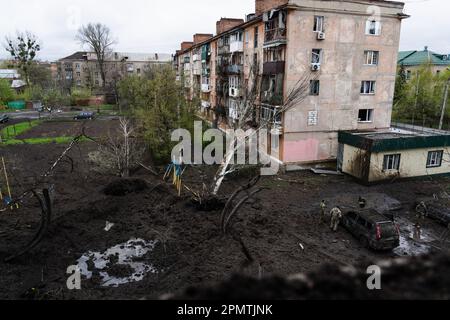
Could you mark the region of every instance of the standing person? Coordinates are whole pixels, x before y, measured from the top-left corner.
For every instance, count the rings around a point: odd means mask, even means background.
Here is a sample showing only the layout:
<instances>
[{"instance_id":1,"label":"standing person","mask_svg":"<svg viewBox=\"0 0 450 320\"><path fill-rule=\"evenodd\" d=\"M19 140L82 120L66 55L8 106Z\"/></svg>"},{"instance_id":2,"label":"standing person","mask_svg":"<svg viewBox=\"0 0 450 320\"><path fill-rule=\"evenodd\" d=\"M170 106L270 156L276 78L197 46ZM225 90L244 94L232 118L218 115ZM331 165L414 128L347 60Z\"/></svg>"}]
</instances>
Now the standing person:
<instances>
[{"instance_id":1,"label":"standing person","mask_svg":"<svg viewBox=\"0 0 450 320\"><path fill-rule=\"evenodd\" d=\"M367 203L367 202L364 198L360 197L359 198L358 202L361 209L364 209L366 207Z\"/></svg>"},{"instance_id":2,"label":"standing person","mask_svg":"<svg viewBox=\"0 0 450 320\"><path fill-rule=\"evenodd\" d=\"M342 212L339 207L336 207L332 209L330 213L331 215L331 223L330 227L332 231L336 232L343 216L342 213Z\"/></svg>"},{"instance_id":3,"label":"standing person","mask_svg":"<svg viewBox=\"0 0 450 320\"><path fill-rule=\"evenodd\" d=\"M427 214L428 210L428 209L424 201L422 201L417 205L416 210L416 217L418 220L420 219L424 220Z\"/></svg>"},{"instance_id":4,"label":"standing person","mask_svg":"<svg viewBox=\"0 0 450 320\"><path fill-rule=\"evenodd\" d=\"M327 206L325 200L322 200L322 201L320 205L321 212L320 215L320 223L324 223L325 222L326 208Z\"/></svg>"}]
</instances>

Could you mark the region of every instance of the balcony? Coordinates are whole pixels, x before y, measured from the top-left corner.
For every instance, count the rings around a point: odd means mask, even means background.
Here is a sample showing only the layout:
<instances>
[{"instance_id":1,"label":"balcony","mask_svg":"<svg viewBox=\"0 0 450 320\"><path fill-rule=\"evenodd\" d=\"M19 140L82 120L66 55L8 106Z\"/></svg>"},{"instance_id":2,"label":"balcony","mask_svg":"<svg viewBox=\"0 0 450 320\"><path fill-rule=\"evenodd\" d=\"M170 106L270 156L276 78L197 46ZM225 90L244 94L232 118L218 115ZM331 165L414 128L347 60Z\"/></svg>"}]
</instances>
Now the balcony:
<instances>
[{"instance_id":1,"label":"balcony","mask_svg":"<svg viewBox=\"0 0 450 320\"><path fill-rule=\"evenodd\" d=\"M285 70L285 61L274 61L270 62L265 62L263 65L263 75L268 75L283 74Z\"/></svg>"},{"instance_id":2,"label":"balcony","mask_svg":"<svg viewBox=\"0 0 450 320\"><path fill-rule=\"evenodd\" d=\"M201 61L201 55L197 54L194 54L193 56L193 60L194 62L199 61Z\"/></svg>"},{"instance_id":3,"label":"balcony","mask_svg":"<svg viewBox=\"0 0 450 320\"><path fill-rule=\"evenodd\" d=\"M262 126L266 128L271 128L271 134L276 135L283 135L283 129L282 115L279 108L268 104L262 103L260 110L261 114L260 115L260 121Z\"/></svg>"},{"instance_id":4,"label":"balcony","mask_svg":"<svg viewBox=\"0 0 450 320\"><path fill-rule=\"evenodd\" d=\"M218 48L218 55L225 55L230 53L230 47L229 45L225 45Z\"/></svg>"},{"instance_id":5,"label":"balcony","mask_svg":"<svg viewBox=\"0 0 450 320\"><path fill-rule=\"evenodd\" d=\"M227 66L226 70L228 74L241 74L243 71L243 67L242 65L238 65L234 64L235 65L231 65Z\"/></svg>"},{"instance_id":6,"label":"balcony","mask_svg":"<svg viewBox=\"0 0 450 320\"><path fill-rule=\"evenodd\" d=\"M230 43L230 47L229 51L232 53L237 52L243 52L243 41L235 41Z\"/></svg>"},{"instance_id":7,"label":"balcony","mask_svg":"<svg viewBox=\"0 0 450 320\"><path fill-rule=\"evenodd\" d=\"M202 73L202 66L200 61L198 61L194 63L193 68L193 74L196 75L201 75Z\"/></svg>"},{"instance_id":8,"label":"balcony","mask_svg":"<svg viewBox=\"0 0 450 320\"><path fill-rule=\"evenodd\" d=\"M211 90L211 88L209 84L202 84L201 87L201 91L204 93L209 93Z\"/></svg>"},{"instance_id":9,"label":"balcony","mask_svg":"<svg viewBox=\"0 0 450 320\"><path fill-rule=\"evenodd\" d=\"M265 34L265 38L264 47L268 47L285 44L287 43L286 38L286 28L276 28L274 29L270 29L266 30Z\"/></svg>"},{"instance_id":10,"label":"balcony","mask_svg":"<svg viewBox=\"0 0 450 320\"><path fill-rule=\"evenodd\" d=\"M208 101L202 100L201 103L201 107L204 109L210 108L211 107L211 103Z\"/></svg>"},{"instance_id":11,"label":"balcony","mask_svg":"<svg viewBox=\"0 0 450 320\"><path fill-rule=\"evenodd\" d=\"M191 67L190 63L185 63L184 66L184 71L186 72L190 72L191 71Z\"/></svg>"}]
</instances>

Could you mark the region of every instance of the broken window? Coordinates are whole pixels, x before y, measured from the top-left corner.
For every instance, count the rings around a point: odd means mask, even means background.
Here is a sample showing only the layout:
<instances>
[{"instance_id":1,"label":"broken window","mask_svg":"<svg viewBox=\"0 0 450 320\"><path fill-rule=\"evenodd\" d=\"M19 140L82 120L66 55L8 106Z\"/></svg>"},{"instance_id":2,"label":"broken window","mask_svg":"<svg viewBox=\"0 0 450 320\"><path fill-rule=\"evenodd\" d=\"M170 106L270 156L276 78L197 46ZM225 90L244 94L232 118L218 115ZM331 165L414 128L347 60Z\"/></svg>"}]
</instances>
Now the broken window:
<instances>
[{"instance_id":1,"label":"broken window","mask_svg":"<svg viewBox=\"0 0 450 320\"><path fill-rule=\"evenodd\" d=\"M320 91L320 81L318 80L311 80L310 83L310 95L317 96L319 95Z\"/></svg>"},{"instance_id":2,"label":"broken window","mask_svg":"<svg viewBox=\"0 0 450 320\"><path fill-rule=\"evenodd\" d=\"M374 51L368 50L364 52L365 56L365 65L378 65L379 57L379 51Z\"/></svg>"},{"instance_id":3,"label":"broken window","mask_svg":"<svg viewBox=\"0 0 450 320\"><path fill-rule=\"evenodd\" d=\"M312 58L311 62L314 64L320 64L322 59L322 49L313 49L312 52Z\"/></svg>"},{"instance_id":4,"label":"broken window","mask_svg":"<svg viewBox=\"0 0 450 320\"><path fill-rule=\"evenodd\" d=\"M254 48L257 48L258 46L258 27L255 27L254 30Z\"/></svg>"},{"instance_id":5,"label":"broken window","mask_svg":"<svg viewBox=\"0 0 450 320\"><path fill-rule=\"evenodd\" d=\"M394 170L399 171L400 167L401 154L393 154L391 155L386 155L384 156L383 169L385 171Z\"/></svg>"},{"instance_id":6,"label":"broken window","mask_svg":"<svg viewBox=\"0 0 450 320\"><path fill-rule=\"evenodd\" d=\"M366 23L366 35L380 35L381 33L381 23L380 21L372 20L368 20Z\"/></svg>"},{"instance_id":7,"label":"broken window","mask_svg":"<svg viewBox=\"0 0 450 320\"><path fill-rule=\"evenodd\" d=\"M375 94L376 85L376 81L362 81L361 86L361 94Z\"/></svg>"},{"instance_id":8,"label":"broken window","mask_svg":"<svg viewBox=\"0 0 450 320\"><path fill-rule=\"evenodd\" d=\"M358 122L372 122L373 120L373 109L361 109L360 111L359 109Z\"/></svg>"},{"instance_id":9,"label":"broken window","mask_svg":"<svg viewBox=\"0 0 450 320\"><path fill-rule=\"evenodd\" d=\"M433 168L440 167L442 166L443 152L444 151L432 151L428 153L427 166L427 168Z\"/></svg>"},{"instance_id":10,"label":"broken window","mask_svg":"<svg viewBox=\"0 0 450 320\"><path fill-rule=\"evenodd\" d=\"M315 16L314 19L314 27L313 31L316 32L324 32L324 16Z\"/></svg>"}]
</instances>

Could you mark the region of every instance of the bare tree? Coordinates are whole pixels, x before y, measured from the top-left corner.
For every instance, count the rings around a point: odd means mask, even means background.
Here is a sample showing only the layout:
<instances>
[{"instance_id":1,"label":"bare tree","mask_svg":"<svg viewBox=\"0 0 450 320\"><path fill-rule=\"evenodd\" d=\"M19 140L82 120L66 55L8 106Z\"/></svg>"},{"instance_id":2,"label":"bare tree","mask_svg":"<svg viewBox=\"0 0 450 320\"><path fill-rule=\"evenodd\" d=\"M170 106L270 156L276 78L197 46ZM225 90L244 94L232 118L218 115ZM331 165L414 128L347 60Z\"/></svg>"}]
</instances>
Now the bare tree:
<instances>
[{"instance_id":1,"label":"bare tree","mask_svg":"<svg viewBox=\"0 0 450 320\"><path fill-rule=\"evenodd\" d=\"M130 169L140 166L139 165L145 149L139 145L137 137L134 135L135 129L130 120L125 118L120 118L118 131L119 135L116 133L110 133L108 139L102 142L98 142L99 146L98 150L89 154L89 159L99 167L100 171L107 172L112 172L126 178L130 176Z\"/></svg>"},{"instance_id":2,"label":"bare tree","mask_svg":"<svg viewBox=\"0 0 450 320\"><path fill-rule=\"evenodd\" d=\"M237 120L228 118L228 127L233 128L236 130L241 129L245 131L250 128L250 124L254 124L255 112L259 109L261 98L261 86L262 78L260 74L260 68L258 63L250 64L250 78L247 85L244 89L244 94L239 107ZM311 82L317 79L319 73L306 72L292 87L281 105L277 107L269 118L263 119L260 118L255 128L253 135L258 135L262 129L266 129L271 130L275 120L299 104L309 95ZM229 140L227 151L219 168L214 178L212 186L212 195L217 196L218 193L225 177L236 170L237 166L232 163L237 150L248 142L251 137L247 136L243 140L236 136Z\"/></svg>"},{"instance_id":3,"label":"bare tree","mask_svg":"<svg viewBox=\"0 0 450 320\"><path fill-rule=\"evenodd\" d=\"M116 42L112 37L110 30L107 26L99 23L89 23L88 25L80 27L77 34L76 38L80 43L82 45L88 45L92 51L96 54L97 61L99 68L100 73L102 80L102 86L104 87L106 84L106 74L105 61L108 56L112 51L112 47Z\"/></svg>"}]
</instances>

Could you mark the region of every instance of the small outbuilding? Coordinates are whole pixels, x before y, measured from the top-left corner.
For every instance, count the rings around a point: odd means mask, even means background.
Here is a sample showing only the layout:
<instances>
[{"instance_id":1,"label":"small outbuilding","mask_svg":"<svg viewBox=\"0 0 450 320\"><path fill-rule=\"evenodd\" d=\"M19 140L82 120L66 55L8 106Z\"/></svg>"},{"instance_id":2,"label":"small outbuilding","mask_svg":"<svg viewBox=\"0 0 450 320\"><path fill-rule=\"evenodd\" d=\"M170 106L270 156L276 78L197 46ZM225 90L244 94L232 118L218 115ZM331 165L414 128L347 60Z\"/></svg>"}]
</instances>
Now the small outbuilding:
<instances>
[{"instance_id":1,"label":"small outbuilding","mask_svg":"<svg viewBox=\"0 0 450 320\"><path fill-rule=\"evenodd\" d=\"M344 131L339 134L338 169L344 173L352 176L367 184L398 178L404 178L450 174L450 132L406 125L399 125L390 129L369 131Z\"/></svg>"}]
</instances>

